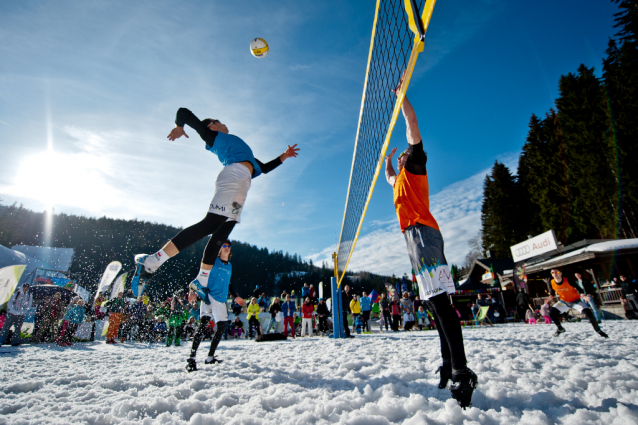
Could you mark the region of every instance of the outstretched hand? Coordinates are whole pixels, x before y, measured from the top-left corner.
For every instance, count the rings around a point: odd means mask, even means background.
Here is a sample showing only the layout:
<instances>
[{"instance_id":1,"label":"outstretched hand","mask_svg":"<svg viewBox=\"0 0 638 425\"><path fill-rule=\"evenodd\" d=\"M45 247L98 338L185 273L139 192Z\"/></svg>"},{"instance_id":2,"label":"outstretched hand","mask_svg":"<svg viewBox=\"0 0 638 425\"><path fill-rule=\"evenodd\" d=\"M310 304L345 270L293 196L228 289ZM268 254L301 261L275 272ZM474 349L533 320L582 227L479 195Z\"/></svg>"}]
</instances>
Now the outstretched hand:
<instances>
[{"instance_id":1,"label":"outstretched hand","mask_svg":"<svg viewBox=\"0 0 638 425\"><path fill-rule=\"evenodd\" d=\"M396 152L397 148L395 148L397 147L393 148L389 155L386 157L386 161L387 160L391 161Z\"/></svg>"},{"instance_id":2,"label":"outstretched hand","mask_svg":"<svg viewBox=\"0 0 638 425\"><path fill-rule=\"evenodd\" d=\"M184 127L175 126L177 127L173 128L167 137L169 140L173 141L181 137L181 136L185 136L186 138L190 138L189 137L185 132L183 128Z\"/></svg>"},{"instance_id":3,"label":"outstretched hand","mask_svg":"<svg viewBox=\"0 0 638 425\"><path fill-rule=\"evenodd\" d=\"M394 94L398 96L398 92L400 91L402 84L404 80L405 74L406 71L404 70L402 74L401 78L397 86L392 91Z\"/></svg>"},{"instance_id":4,"label":"outstretched hand","mask_svg":"<svg viewBox=\"0 0 638 425\"><path fill-rule=\"evenodd\" d=\"M293 157L297 157L298 155L299 148L296 148L297 144L295 144L292 146L288 145L288 147L285 152L281 155L280 156L280 160L283 162L285 159Z\"/></svg>"}]
</instances>

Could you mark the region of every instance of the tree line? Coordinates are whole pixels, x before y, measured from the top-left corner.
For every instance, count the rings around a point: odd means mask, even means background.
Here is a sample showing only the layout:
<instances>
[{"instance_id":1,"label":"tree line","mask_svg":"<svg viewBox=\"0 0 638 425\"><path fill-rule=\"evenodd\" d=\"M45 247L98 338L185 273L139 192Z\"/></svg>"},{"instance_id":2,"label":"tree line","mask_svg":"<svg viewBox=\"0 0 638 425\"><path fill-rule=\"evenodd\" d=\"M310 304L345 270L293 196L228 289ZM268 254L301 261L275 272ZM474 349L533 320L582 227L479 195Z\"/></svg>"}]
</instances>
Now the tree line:
<instances>
[{"instance_id":1,"label":"tree line","mask_svg":"<svg viewBox=\"0 0 638 425\"><path fill-rule=\"evenodd\" d=\"M584 239L602 239L635 238L638 233L638 127L638 46L636 36L638 28L638 6L634 0L611 0L619 4L620 11L615 14L615 27L620 30L609 42L603 62L603 75L600 79L595 76L594 69L581 65L576 72L561 76L559 80L559 96L554 105L543 117L531 116L528 134L519 158L517 174L513 173L507 166L497 161L485 179L483 197L480 234L470 242L472 252L468 257L486 254L489 249L492 258L511 258L510 246L525 240L530 235L536 235L552 229L563 246Z\"/></svg>"},{"instance_id":2,"label":"tree line","mask_svg":"<svg viewBox=\"0 0 638 425\"><path fill-rule=\"evenodd\" d=\"M0 244L10 248L15 245L27 245L42 246L46 237L50 242L49 246L74 249L74 257L69 271L74 281L93 293L107 265L113 261L119 261L123 264L122 272L133 271L135 253L154 253L182 229L176 227L144 221L107 218L95 218L73 215L41 212L35 212L15 204L9 206L0 204ZM324 282L324 297L330 297L330 279L334 274L333 269L325 263L317 267L310 261L303 260L299 255L281 251L274 251L233 240L232 245L233 285L240 295L246 297L252 295L256 286L269 296L279 295L283 290L299 293L304 282L318 286L320 282ZM179 289L185 289L187 285L198 273L201 260L208 238L204 238L179 254L161 267L147 288L152 299L165 299ZM360 279L353 284L347 276L346 281L359 290L382 289L387 278L365 272ZM49 235L45 235L47 219L51 222ZM304 272L303 277L292 272Z\"/></svg>"}]
</instances>

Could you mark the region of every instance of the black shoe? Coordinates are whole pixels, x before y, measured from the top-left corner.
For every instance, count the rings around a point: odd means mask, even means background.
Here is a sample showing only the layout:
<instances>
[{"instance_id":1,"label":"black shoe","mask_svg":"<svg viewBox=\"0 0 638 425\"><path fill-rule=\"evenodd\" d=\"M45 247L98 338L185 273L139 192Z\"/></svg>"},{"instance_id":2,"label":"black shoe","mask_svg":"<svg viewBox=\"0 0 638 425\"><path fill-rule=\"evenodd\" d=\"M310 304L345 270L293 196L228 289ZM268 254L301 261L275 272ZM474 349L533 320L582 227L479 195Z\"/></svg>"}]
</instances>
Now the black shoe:
<instances>
[{"instance_id":1,"label":"black shoe","mask_svg":"<svg viewBox=\"0 0 638 425\"><path fill-rule=\"evenodd\" d=\"M451 396L459 403L460 407L464 409L467 407L471 406L472 395L477 385L478 380L476 374L467 368L467 371L452 377L452 383L450 386Z\"/></svg>"},{"instance_id":2,"label":"black shoe","mask_svg":"<svg viewBox=\"0 0 638 425\"><path fill-rule=\"evenodd\" d=\"M600 330L598 330L597 333L601 336L605 338L609 338L609 337L604 331Z\"/></svg>"},{"instance_id":3,"label":"black shoe","mask_svg":"<svg viewBox=\"0 0 638 425\"><path fill-rule=\"evenodd\" d=\"M205 360L205 364L209 364L222 363L223 361L224 360L220 360L214 357L213 358L213 359L209 361L208 359Z\"/></svg>"},{"instance_id":4,"label":"black shoe","mask_svg":"<svg viewBox=\"0 0 638 425\"><path fill-rule=\"evenodd\" d=\"M557 330L553 335L554 337L558 337L561 334L567 331L565 329L561 327L562 328L558 328Z\"/></svg>"},{"instance_id":5,"label":"black shoe","mask_svg":"<svg viewBox=\"0 0 638 425\"><path fill-rule=\"evenodd\" d=\"M451 365L443 365L439 367L435 373L440 373L440 381L438 387L439 389L443 389L446 388L449 380L452 379L452 370Z\"/></svg>"},{"instance_id":6,"label":"black shoe","mask_svg":"<svg viewBox=\"0 0 638 425\"><path fill-rule=\"evenodd\" d=\"M186 370L189 372L197 371L196 360L192 358L187 359L187 363Z\"/></svg>"}]
</instances>

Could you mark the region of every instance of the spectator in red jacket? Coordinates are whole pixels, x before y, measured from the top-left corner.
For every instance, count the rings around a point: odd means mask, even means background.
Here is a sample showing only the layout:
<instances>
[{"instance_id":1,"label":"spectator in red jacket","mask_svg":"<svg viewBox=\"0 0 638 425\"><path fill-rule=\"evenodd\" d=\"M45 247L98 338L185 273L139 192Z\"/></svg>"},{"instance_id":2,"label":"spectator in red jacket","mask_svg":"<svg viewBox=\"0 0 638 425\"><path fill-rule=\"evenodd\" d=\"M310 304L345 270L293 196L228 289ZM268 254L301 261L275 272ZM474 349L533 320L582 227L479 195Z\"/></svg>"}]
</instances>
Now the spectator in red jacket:
<instances>
[{"instance_id":1,"label":"spectator in red jacket","mask_svg":"<svg viewBox=\"0 0 638 425\"><path fill-rule=\"evenodd\" d=\"M401 319L401 305L396 295L394 295L392 300L390 303L390 312L392 316L392 330L396 332L399 330L399 326Z\"/></svg>"},{"instance_id":2,"label":"spectator in red jacket","mask_svg":"<svg viewBox=\"0 0 638 425\"><path fill-rule=\"evenodd\" d=\"M313 328L312 321L314 313L314 306L311 301L309 296L305 298L305 302L302 306L302 320L301 337L304 337L306 332L306 327L308 327L308 333L311 338L313 335Z\"/></svg>"},{"instance_id":3,"label":"spectator in red jacket","mask_svg":"<svg viewBox=\"0 0 638 425\"><path fill-rule=\"evenodd\" d=\"M315 289L313 284L311 284L309 290L309 295L311 302L313 305L317 305L318 301L318 295L316 289Z\"/></svg>"}]
</instances>

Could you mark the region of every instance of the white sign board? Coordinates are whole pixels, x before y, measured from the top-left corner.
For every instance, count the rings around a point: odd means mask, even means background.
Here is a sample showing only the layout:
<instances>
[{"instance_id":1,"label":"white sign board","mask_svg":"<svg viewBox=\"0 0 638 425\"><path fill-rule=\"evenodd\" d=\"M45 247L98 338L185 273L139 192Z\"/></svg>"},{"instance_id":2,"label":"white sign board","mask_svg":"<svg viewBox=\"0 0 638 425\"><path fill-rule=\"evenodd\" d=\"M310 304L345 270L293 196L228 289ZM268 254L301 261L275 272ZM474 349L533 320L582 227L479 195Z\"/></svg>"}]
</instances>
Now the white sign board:
<instances>
[{"instance_id":1,"label":"white sign board","mask_svg":"<svg viewBox=\"0 0 638 425\"><path fill-rule=\"evenodd\" d=\"M557 249L557 242L553 230L551 230L542 234L510 247L513 257L514 262L518 262L530 258L552 251Z\"/></svg>"}]
</instances>

